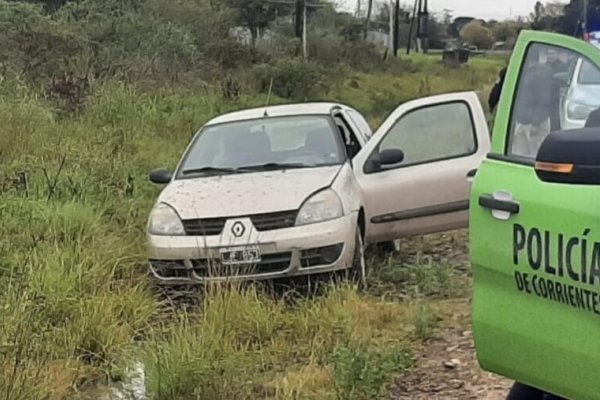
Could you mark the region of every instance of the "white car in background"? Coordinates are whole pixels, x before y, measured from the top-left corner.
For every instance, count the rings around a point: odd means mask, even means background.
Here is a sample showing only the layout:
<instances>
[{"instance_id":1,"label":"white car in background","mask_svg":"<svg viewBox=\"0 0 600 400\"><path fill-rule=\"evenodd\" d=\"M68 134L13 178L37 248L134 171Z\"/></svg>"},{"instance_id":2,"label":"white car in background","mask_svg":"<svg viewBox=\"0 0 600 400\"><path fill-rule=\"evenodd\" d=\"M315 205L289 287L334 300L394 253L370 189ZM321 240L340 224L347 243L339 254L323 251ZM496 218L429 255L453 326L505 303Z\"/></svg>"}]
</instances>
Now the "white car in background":
<instances>
[{"instance_id":1,"label":"white car in background","mask_svg":"<svg viewBox=\"0 0 600 400\"><path fill-rule=\"evenodd\" d=\"M490 147L486 118L477 95L469 92L442 95L417 100L398 107L373 135L365 118L353 108L337 103L312 103L262 107L223 115L211 120L202 127L189 144L173 173L164 169L155 170L149 175L152 182L166 185L158 198L148 221L148 253L151 272L159 283L168 285L228 280L268 279L349 270L363 284L366 273L364 244L389 241L410 235L444 231L467 226L470 181Z\"/></svg>"},{"instance_id":2,"label":"white car in background","mask_svg":"<svg viewBox=\"0 0 600 400\"><path fill-rule=\"evenodd\" d=\"M600 107L600 74L597 68L584 59L580 58L575 61L566 87L561 96L561 129L576 129L584 127L590 113Z\"/></svg>"}]
</instances>

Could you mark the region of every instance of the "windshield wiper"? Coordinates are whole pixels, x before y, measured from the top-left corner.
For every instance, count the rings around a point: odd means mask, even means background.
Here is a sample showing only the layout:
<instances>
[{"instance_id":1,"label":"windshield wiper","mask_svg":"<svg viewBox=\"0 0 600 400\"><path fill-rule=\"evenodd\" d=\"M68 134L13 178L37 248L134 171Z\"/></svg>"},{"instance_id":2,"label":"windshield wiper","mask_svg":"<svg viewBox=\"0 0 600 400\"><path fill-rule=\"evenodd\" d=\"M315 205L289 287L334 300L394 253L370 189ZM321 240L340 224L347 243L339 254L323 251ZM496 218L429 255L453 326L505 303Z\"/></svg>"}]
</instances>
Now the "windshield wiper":
<instances>
[{"instance_id":1,"label":"windshield wiper","mask_svg":"<svg viewBox=\"0 0 600 400\"><path fill-rule=\"evenodd\" d=\"M309 168L317 167L315 165L300 163L266 163L264 164L252 165L235 168L221 167L206 167L183 170L181 174L186 175L207 173L210 174L232 174L256 171L266 171L292 169Z\"/></svg>"},{"instance_id":2,"label":"windshield wiper","mask_svg":"<svg viewBox=\"0 0 600 400\"><path fill-rule=\"evenodd\" d=\"M312 168L316 167L316 165L300 163L266 163L264 164L252 165L241 167L240 166L239 170L250 171L267 171L272 170L291 169Z\"/></svg>"},{"instance_id":3,"label":"windshield wiper","mask_svg":"<svg viewBox=\"0 0 600 400\"><path fill-rule=\"evenodd\" d=\"M186 175L202 173L227 174L234 174L238 172L239 172L239 170L234 168L218 167L204 167L200 168L196 168L184 170L182 172L183 175Z\"/></svg>"}]
</instances>

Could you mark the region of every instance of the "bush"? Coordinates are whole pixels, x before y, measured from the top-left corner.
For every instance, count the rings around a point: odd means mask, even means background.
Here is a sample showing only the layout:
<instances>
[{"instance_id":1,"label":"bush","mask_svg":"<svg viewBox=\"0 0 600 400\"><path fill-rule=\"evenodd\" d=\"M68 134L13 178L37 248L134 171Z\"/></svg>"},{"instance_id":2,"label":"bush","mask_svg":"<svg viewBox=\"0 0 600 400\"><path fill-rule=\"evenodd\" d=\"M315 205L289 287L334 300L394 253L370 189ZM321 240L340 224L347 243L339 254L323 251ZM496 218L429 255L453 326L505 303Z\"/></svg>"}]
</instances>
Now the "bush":
<instances>
[{"instance_id":1,"label":"bush","mask_svg":"<svg viewBox=\"0 0 600 400\"><path fill-rule=\"evenodd\" d=\"M405 347L399 346L381 348L367 342L359 342L336 347L328 360L332 366L332 373L337 389L339 398L350 400L364 400L381 398L381 392L385 385L390 383L394 375L411 366L412 360L409 352Z\"/></svg>"},{"instance_id":2,"label":"bush","mask_svg":"<svg viewBox=\"0 0 600 400\"><path fill-rule=\"evenodd\" d=\"M318 98L324 95L328 91L330 84L328 76L325 72L324 68L316 63L304 61L298 58L282 58L270 65L263 64L254 67L254 74L258 90L263 93L268 93L272 83L272 93L283 98L299 101L304 101Z\"/></svg>"}]
</instances>

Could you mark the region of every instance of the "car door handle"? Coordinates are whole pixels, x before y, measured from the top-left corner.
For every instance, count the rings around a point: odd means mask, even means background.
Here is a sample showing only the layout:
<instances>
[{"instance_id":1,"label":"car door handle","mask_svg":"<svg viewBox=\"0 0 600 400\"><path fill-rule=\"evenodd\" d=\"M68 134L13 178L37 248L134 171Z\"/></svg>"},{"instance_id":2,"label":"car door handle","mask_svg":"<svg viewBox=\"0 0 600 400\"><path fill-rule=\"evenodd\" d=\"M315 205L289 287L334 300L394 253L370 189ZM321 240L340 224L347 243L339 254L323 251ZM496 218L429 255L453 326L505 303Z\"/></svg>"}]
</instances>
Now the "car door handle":
<instances>
[{"instance_id":1,"label":"car door handle","mask_svg":"<svg viewBox=\"0 0 600 400\"><path fill-rule=\"evenodd\" d=\"M478 171L478 169L473 169L469 171L466 176L468 177L466 178L471 178L475 176Z\"/></svg>"},{"instance_id":2,"label":"car door handle","mask_svg":"<svg viewBox=\"0 0 600 400\"><path fill-rule=\"evenodd\" d=\"M511 215L520 213L520 204L514 201L510 200L502 200L494 198L492 195L486 195L479 196L479 204L481 207L495 211L502 211L510 214Z\"/></svg>"}]
</instances>

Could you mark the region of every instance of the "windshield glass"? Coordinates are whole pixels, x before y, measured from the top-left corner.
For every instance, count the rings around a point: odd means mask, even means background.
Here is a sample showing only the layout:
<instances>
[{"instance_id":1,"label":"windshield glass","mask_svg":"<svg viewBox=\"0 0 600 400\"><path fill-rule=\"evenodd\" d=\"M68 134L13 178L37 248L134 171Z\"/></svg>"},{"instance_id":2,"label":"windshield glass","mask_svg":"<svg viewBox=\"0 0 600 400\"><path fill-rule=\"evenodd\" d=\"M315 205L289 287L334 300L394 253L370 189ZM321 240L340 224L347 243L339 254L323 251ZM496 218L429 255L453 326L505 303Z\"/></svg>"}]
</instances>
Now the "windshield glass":
<instances>
[{"instance_id":1,"label":"windshield glass","mask_svg":"<svg viewBox=\"0 0 600 400\"><path fill-rule=\"evenodd\" d=\"M591 85L600 85L600 70L596 67L586 60L583 61L579 75L579 80L578 80L580 84Z\"/></svg>"},{"instance_id":2,"label":"windshield glass","mask_svg":"<svg viewBox=\"0 0 600 400\"><path fill-rule=\"evenodd\" d=\"M244 168L255 168L265 166L274 169L289 167L300 168L341 164L345 159L342 145L333 120L327 116L306 116L278 117L266 118L220 124L204 128L197 137L186 154L179 170L179 177L194 174L210 174L243 172Z\"/></svg>"}]
</instances>

